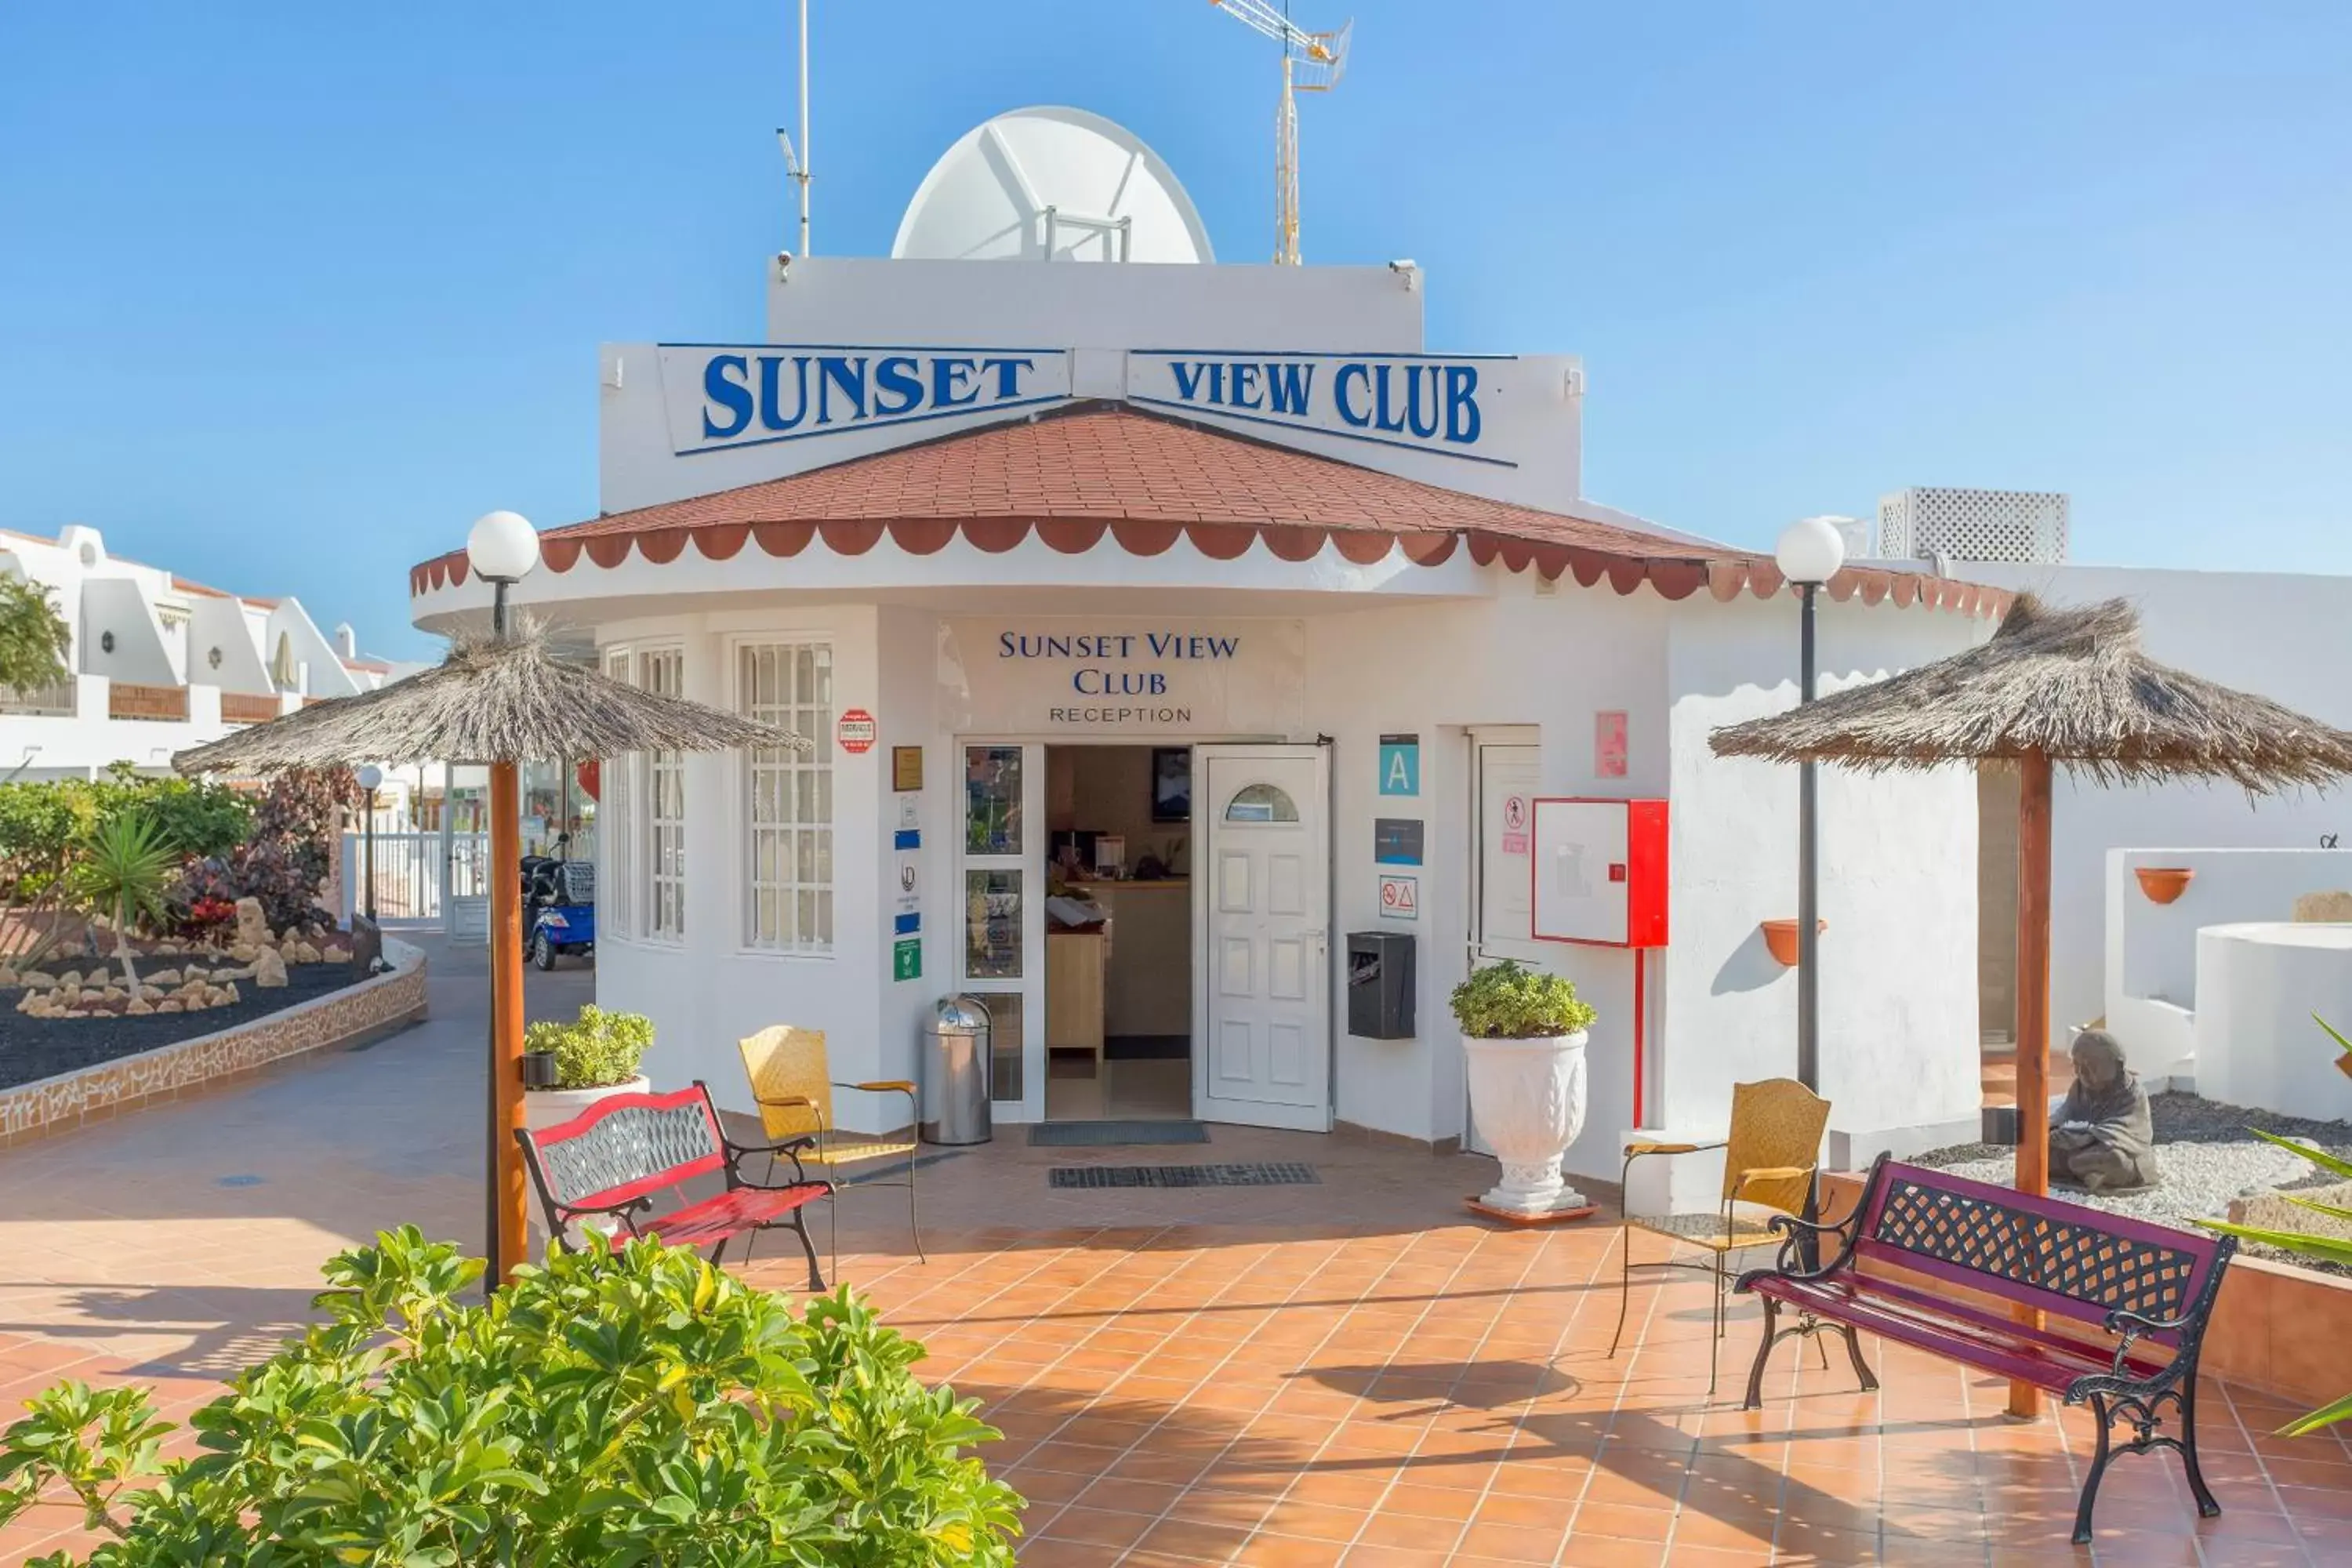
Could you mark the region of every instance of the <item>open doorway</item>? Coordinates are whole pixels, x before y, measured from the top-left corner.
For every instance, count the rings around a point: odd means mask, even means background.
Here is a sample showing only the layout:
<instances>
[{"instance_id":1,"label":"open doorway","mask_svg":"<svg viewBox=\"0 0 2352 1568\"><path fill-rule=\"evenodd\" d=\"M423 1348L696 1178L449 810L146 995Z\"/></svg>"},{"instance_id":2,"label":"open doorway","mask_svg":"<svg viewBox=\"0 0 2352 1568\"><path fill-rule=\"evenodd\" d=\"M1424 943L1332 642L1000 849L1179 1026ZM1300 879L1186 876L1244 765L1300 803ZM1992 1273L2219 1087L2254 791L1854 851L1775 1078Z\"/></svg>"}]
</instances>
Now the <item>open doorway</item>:
<instances>
[{"instance_id":1,"label":"open doorway","mask_svg":"<svg viewBox=\"0 0 2352 1568\"><path fill-rule=\"evenodd\" d=\"M1186 746L1076 745L1045 748L1049 861L1045 948L1046 1073L1045 1115L1050 1121L1188 1118L1192 1112L1193 901L1191 894L1192 751Z\"/></svg>"}]
</instances>

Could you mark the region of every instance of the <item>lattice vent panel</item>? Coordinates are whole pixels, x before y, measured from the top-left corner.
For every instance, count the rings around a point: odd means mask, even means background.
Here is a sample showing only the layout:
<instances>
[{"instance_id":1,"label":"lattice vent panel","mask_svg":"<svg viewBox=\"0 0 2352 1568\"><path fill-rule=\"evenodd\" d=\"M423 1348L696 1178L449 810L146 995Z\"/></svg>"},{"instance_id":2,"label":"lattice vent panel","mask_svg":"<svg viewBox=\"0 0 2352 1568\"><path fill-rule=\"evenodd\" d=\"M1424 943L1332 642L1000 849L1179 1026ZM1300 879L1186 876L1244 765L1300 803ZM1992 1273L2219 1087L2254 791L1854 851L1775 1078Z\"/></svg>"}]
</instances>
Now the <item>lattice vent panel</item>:
<instances>
[{"instance_id":1,"label":"lattice vent panel","mask_svg":"<svg viewBox=\"0 0 2352 1568\"><path fill-rule=\"evenodd\" d=\"M1972 561L2057 563L2066 559L2070 516L2070 498L2061 493L1928 487L1912 489L1882 498L1879 509L1879 555L1891 558L1925 558L1942 555L1958 562Z\"/></svg>"},{"instance_id":2,"label":"lattice vent panel","mask_svg":"<svg viewBox=\"0 0 2352 1568\"><path fill-rule=\"evenodd\" d=\"M2183 1249L2134 1240L1987 1200L1897 1180L1891 1185L1873 1238L1889 1246L2083 1301L2159 1319L2178 1317L2187 1304L2199 1261L2196 1255Z\"/></svg>"}]
</instances>

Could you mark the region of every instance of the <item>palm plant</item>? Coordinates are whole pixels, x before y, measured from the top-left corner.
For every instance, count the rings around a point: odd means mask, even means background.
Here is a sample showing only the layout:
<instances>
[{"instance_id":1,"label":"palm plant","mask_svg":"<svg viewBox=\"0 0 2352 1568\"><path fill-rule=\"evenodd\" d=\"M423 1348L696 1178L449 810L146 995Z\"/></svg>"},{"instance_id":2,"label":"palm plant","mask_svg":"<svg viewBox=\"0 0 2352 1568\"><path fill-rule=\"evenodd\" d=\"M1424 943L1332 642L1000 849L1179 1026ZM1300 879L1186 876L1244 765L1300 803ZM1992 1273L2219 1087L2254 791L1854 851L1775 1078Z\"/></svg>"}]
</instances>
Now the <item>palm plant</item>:
<instances>
[{"instance_id":1,"label":"palm plant","mask_svg":"<svg viewBox=\"0 0 2352 1568\"><path fill-rule=\"evenodd\" d=\"M123 813L101 824L84 839L67 875L73 896L88 910L110 916L116 931L116 952L128 987L135 995L139 983L133 963L130 928L138 918L163 915L166 892L180 858L152 818L143 813Z\"/></svg>"},{"instance_id":2,"label":"palm plant","mask_svg":"<svg viewBox=\"0 0 2352 1568\"><path fill-rule=\"evenodd\" d=\"M2200 1226L2284 1250L2318 1261L2352 1268L2352 1240L2336 1236L2247 1226L2225 1221L2198 1219ZM2281 1436L2300 1436L2352 1418L2352 1394L2347 1394L2295 1419L2279 1430ZM2257 1129L2251 1129L2257 1136L2286 1149L2325 1171L2352 1180L2352 1161ZM2290 1192L2278 1194L2301 1206L2336 1221L2352 1223L2352 1208L2303 1197ZM2338 1067L2352 1078L2352 1041L2315 1014L2314 1019L2339 1049Z\"/></svg>"}]
</instances>

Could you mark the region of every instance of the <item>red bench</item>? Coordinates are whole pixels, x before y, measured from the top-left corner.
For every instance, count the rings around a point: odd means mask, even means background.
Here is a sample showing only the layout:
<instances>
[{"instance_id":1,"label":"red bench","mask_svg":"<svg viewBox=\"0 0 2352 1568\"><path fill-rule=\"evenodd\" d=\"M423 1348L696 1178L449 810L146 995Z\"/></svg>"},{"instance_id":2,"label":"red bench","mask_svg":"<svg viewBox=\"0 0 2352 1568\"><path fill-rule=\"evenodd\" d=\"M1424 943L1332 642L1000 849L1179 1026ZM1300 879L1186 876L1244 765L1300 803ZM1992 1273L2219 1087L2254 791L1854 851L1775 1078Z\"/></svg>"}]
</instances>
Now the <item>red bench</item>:
<instances>
[{"instance_id":1,"label":"red bench","mask_svg":"<svg viewBox=\"0 0 2352 1568\"><path fill-rule=\"evenodd\" d=\"M1833 1327L1843 1333L1864 1387L1875 1387L1853 1335L1856 1329L2055 1394L2070 1405L2088 1401L2096 1421L2096 1447L2080 1496L2073 1541L2087 1543L2098 1485L2113 1455L2169 1447L2180 1455L2201 1516L2221 1512L2199 1469L2195 1429L2196 1373L2201 1337L2235 1244L2234 1238L2182 1231L1881 1158L1852 1215L1835 1226L1780 1215L1771 1224L1788 1237L1774 1268L1748 1271L1734 1287L1763 1300L1765 1325L1744 1407L1758 1407L1769 1357L1779 1341ZM2010 1309L1958 1299L1939 1284L2098 1327L2108 1340L2020 1323ZM1841 1240L1839 1255L1824 1265L1812 1261L1822 1239ZM1926 1278L1925 1286L1884 1277L1885 1267ZM2111 1450L2110 1432L2122 1424L2133 1428L2130 1439ZM2159 1432L2168 1405L2178 1419L2179 1436ZM1777 1326L1783 1307L1800 1314L1797 1325Z\"/></svg>"},{"instance_id":2,"label":"red bench","mask_svg":"<svg viewBox=\"0 0 2352 1568\"><path fill-rule=\"evenodd\" d=\"M759 1231L787 1227L797 1236L807 1258L811 1292L825 1289L802 1210L835 1190L832 1182L806 1177L796 1152L808 1139L747 1146L728 1138L705 1085L698 1079L691 1088L666 1093L625 1093L600 1100L575 1118L546 1129L516 1131L552 1234L569 1239L575 1222L616 1217L626 1229L613 1243L644 1236L694 1247L711 1246L710 1261L719 1263L730 1241L746 1237L746 1258ZM723 1175L725 1190L654 1215L654 1196L712 1173ZM751 1155L778 1156L791 1159L794 1179L786 1184L753 1184L741 1175L740 1162Z\"/></svg>"}]
</instances>

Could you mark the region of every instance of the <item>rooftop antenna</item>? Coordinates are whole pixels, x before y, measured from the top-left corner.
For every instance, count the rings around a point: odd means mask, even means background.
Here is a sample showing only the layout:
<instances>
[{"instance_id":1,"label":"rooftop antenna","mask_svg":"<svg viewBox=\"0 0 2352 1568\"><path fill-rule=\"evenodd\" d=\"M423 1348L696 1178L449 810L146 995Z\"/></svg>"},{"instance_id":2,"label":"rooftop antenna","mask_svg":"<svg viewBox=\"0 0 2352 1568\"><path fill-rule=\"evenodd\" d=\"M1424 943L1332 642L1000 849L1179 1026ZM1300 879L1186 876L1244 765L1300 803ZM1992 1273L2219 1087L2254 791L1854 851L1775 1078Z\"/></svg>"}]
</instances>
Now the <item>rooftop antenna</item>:
<instances>
[{"instance_id":1,"label":"rooftop antenna","mask_svg":"<svg viewBox=\"0 0 2352 1568\"><path fill-rule=\"evenodd\" d=\"M782 127L776 131L790 179L798 186L798 256L810 255L810 182L813 177L807 163L810 142L809 84L808 0L798 0L798 91L799 121L797 152L793 135Z\"/></svg>"},{"instance_id":2,"label":"rooftop antenna","mask_svg":"<svg viewBox=\"0 0 2352 1568\"><path fill-rule=\"evenodd\" d=\"M1268 0L1211 0L1213 4L1281 46L1282 89L1276 121L1276 240L1274 259L1277 264L1299 265L1299 210L1295 91L1327 91L1337 87L1344 71L1352 29L1352 19L1335 32L1315 32L1297 26L1287 14L1287 4L1279 11Z\"/></svg>"}]
</instances>

